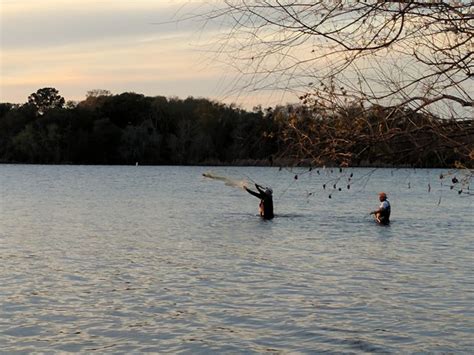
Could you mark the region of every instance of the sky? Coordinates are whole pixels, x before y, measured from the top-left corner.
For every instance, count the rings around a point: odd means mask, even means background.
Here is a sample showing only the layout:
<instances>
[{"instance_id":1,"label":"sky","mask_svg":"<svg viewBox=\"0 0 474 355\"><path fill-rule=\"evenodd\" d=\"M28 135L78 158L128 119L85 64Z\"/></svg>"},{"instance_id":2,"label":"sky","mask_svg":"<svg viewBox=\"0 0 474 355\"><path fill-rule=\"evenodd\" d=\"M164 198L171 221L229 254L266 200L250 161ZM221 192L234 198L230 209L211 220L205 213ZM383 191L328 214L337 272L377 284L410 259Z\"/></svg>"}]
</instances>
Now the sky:
<instances>
[{"instance_id":1,"label":"sky","mask_svg":"<svg viewBox=\"0 0 474 355\"><path fill-rule=\"evenodd\" d=\"M185 98L189 96L207 98L227 103L235 103L247 109L259 104L266 106L282 103L283 96L270 92L250 92L230 90L238 75L218 60L213 60L212 52L206 50L206 43L221 30L213 24L204 26L200 21L176 21L202 11L203 6L199 1L163 0L0 0L0 36L1 40L0 63L0 102L25 103L30 94L43 87L55 87L66 100L79 101L85 99L87 91L97 89L109 90L114 94L134 92L150 96L161 96Z\"/></svg>"}]
</instances>

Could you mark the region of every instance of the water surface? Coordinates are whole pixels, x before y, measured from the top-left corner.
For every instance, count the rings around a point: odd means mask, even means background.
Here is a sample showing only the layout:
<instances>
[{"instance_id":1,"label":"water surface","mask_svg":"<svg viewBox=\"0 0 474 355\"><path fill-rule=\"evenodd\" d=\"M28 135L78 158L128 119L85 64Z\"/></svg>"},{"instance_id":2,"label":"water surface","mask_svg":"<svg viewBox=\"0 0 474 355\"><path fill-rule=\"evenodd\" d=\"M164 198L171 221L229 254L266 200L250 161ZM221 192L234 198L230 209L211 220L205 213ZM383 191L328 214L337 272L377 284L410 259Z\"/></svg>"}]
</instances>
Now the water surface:
<instances>
[{"instance_id":1,"label":"water surface","mask_svg":"<svg viewBox=\"0 0 474 355\"><path fill-rule=\"evenodd\" d=\"M472 197L451 190L447 179L439 180L439 170L350 169L345 171L322 169L309 172L272 168L139 167L0 165L0 298L0 352L58 351L143 352L289 352L471 352L474 348L474 256ZM258 200L244 191L201 176L209 170L234 179L250 179L273 187L276 219L264 222L257 216ZM388 228L374 224L368 213L378 206L377 192L387 191L392 205L392 223Z\"/></svg>"}]
</instances>

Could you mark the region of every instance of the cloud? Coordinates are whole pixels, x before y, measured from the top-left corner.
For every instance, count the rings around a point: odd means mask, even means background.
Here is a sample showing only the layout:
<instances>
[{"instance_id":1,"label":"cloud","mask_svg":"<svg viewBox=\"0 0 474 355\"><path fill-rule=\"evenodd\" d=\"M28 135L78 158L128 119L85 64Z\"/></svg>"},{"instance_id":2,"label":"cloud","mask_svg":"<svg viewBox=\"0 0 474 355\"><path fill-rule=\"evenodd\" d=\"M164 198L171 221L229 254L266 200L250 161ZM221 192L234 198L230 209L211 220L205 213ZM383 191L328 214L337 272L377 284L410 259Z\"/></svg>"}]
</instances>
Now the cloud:
<instances>
[{"instance_id":1,"label":"cloud","mask_svg":"<svg viewBox=\"0 0 474 355\"><path fill-rule=\"evenodd\" d=\"M26 1L4 4L2 9L1 36L2 49L7 50L11 48L40 48L58 46L74 43L81 43L100 39L104 41L114 38L125 37L135 37L190 31L190 23L178 21L179 11L182 7L179 2L165 5L159 1L154 2L143 0L132 2L125 2L75 1L65 2L38 0L34 2Z\"/></svg>"},{"instance_id":2,"label":"cloud","mask_svg":"<svg viewBox=\"0 0 474 355\"><path fill-rule=\"evenodd\" d=\"M217 56L208 45L211 38L217 38L224 33L226 24L215 21L206 22L199 14L205 14L212 1L110 0L1 0L0 34L1 40L0 63L1 80L0 85L0 102L24 102L28 95L45 86L56 87L66 99L81 100L88 90L99 88L110 90L115 93L133 91L152 96L159 95L184 97L195 96L221 99L227 102L247 100L254 101L258 96L253 93L244 96L239 92L228 93L229 83L238 82L237 74L229 73L229 68L217 61Z\"/></svg>"},{"instance_id":3,"label":"cloud","mask_svg":"<svg viewBox=\"0 0 474 355\"><path fill-rule=\"evenodd\" d=\"M154 35L135 37L129 36L106 39L92 39L88 42L74 43L41 48L19 47L0 52L0 60L2 64L2 89L0 101L23 102L29 94L44 86L54 86L68 99L79 100L83 98L86 91L96 88L108 89L114 92L134 91L152 96L158 95L189 96L211 96L214 89L222 73L217 66L210 66L202 62L200 53L193 51L189 43L189 33L170 33L163 35Z\"/></svg>"}]
</instances>

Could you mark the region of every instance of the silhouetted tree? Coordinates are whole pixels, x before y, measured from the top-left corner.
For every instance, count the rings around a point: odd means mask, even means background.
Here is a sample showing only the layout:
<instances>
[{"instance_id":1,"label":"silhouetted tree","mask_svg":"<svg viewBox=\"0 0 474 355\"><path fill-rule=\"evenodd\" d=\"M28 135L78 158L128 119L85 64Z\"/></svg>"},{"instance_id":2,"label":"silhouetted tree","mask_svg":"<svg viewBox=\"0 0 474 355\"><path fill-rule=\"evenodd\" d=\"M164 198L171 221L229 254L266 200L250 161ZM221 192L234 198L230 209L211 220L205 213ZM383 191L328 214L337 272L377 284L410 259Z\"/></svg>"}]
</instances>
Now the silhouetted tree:
<instances>
[{"instance_id":1,"label":"silhouetted tree","mask_svg":"<svg viewBox=\"0 0 474 355\"><path fill-rule=\"evenodd\" d=\"M55 108L62 108L65 103L65 99L59 95L59 91L57 89L49 87L45 87L40 89L33 93L28 97L28 102L36 108L37 113L41 115L45 113L47 110Z\"/></svg>"},{"instance_id":2,"label":"silhouetted tree","mask_svg":"<svg viewBox=\"0 0 474 355\"><path fill-rule=\"evenodd\" d=\"M101 96L104 100L100 108L101 115L110 119L110 121L122 129L129 125L138 125L151 116L151 105L152 99L143 95L134 93L122 93L124 94L109 96Z\"/></svg>"},{"instance_id":3,"label":"silhouetted tree","mask_svg":"<svg viewBox=\"0 0 474 355\"><path fill-rule=\"evenodd\" d=\"M116 95L101 94L87 96L85 100L69 107L51 107L37 116L37 107L31 103L20 105L0 104L0 162L107 164L194 164L234 164L238 163L259 164L291 164L301 162L308 164L368 165L379 164L430 166L469 165L469 157L474 137L472 121L442 120L406 107L373 105L364 107L359 100L345 103L333 100L331 104L309 95L302 100L306 103L264 109L257 107L252 111L246 111L234 105L227 105L206 99L189 97L183 100L178 98L150 97L132 93Z\"/></svg>"}]
</instances>

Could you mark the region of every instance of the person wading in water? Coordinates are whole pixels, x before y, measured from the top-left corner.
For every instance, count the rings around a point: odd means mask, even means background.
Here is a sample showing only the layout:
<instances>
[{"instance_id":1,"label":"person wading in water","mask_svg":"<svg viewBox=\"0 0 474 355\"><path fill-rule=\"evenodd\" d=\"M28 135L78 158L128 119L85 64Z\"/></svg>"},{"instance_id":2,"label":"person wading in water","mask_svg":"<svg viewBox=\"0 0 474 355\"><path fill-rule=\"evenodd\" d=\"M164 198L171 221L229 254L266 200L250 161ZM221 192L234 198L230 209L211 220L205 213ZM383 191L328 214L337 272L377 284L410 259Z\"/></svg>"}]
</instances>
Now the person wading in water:
<instances>
[{"instance_id":1,"label":"person wading in water","mask_svg":"<svg viewBox=\"0 0 474 355\"><path fill-rule=\"evenodd\" d=\"M274 218L273 205L272 193L273 193L272 189L268 187L264 188L258 184L254 184L258 192L255 192L249 189L245 185L244 188L245 190L252 195L260 199L259 209L261 217L265 219L270 219Z\"/></svg>"},{"instance_id":2,"label":"person wading in water","mask_svg":"<svg viewBox=\"0 0 474 355\"><path fill-rule=\"evenodd\" d=\"M389 201L387 200L387 196L385 192L380 192L379 195L379 199L381 203L378 209L374 211L370 212L370 214L374 214L376 222L380 224L387 225L390 223L390 217L391 209Z\"/></svg>"}]
</instances>

